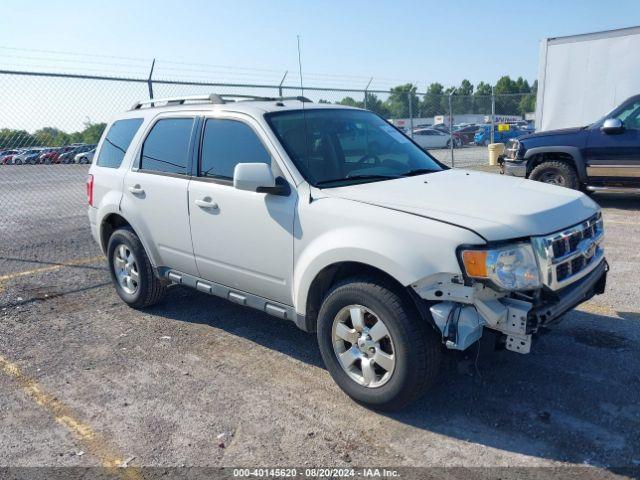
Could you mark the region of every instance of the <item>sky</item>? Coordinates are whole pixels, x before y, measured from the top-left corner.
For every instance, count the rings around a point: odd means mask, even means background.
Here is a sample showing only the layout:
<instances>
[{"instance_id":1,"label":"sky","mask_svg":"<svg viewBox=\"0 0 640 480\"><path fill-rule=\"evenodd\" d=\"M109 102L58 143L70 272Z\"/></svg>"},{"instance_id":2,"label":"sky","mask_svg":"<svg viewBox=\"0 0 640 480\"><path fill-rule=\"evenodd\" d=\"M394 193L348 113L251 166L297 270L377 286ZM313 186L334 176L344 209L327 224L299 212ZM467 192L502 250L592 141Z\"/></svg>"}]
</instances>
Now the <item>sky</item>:
<instances>
[{"instance_id":1,"label":"sky","mask_svg":"<svg viewBox=\"0 0 640 480\"><path fill-rule=\"evenodd\" d=\"M403 82L417 83L421 92L432 81L455 86L465 77L475 84L480 81L493 82L503 75L522 76L532 82L536 77L540 39L640 25L640 5L637 0L595 1L523 1L409 1L267 1L249 0L217 1L83 1L3 0L0 10L0 64L5 67L38 66L127 74L146 76L151 58L159 58L157 75L164 76L220 79L242 83L278 83L285 71L289 70L287 82L298 82L297 34L301 37L304 84L364 88L372 76L372 88L385 88ZM82 53L91 55L61 55L50 52Z\"/></svg>"},{"instance_id":2,"label":"sky","mask_svg":"<svg viewBox=\"0 0 640 480\"><path fill-rule=\"evenodd\" d=\"M0 0L0 69L75 73L147 79L152 59L156 59L153 78L246 84L277 85L288 70L285 85L299 86L297 36L300 36L303 80L305 87L364 89L371 80L370 90L387 90L392 86L411 82L423 93L429 83L440 82L446 87L459 85L462 80L495 83L500 76L523 77L531 83L536 79L540 39L640 25L640 0L556 0L478 1L410 0L276 1L243 0L221 1L112 0L101 2L93 0ZM50 125L69 131L81 130L87 122L104 122L149 95L146 84L6 75L0 75L0 128L35 130ZM239 89L235 87L194 87L154 84L154 98L196 94L223 93L277 95L277 89ZM347 93L304 91L313 100L340 101ZM297 95L301 91L292 89L284 92Z\"/></svg>"}]
</instances>

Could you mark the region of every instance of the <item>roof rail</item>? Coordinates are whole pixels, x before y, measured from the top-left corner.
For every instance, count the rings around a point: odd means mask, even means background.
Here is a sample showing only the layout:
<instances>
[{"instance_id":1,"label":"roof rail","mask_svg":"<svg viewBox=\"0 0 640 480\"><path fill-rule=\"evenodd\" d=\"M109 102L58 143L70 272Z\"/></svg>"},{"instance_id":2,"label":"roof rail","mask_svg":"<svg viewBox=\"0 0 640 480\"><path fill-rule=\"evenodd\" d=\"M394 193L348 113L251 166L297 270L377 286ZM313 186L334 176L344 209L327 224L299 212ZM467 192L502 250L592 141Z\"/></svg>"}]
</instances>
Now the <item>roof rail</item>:
<instances>
[{"instance_id":1,"label":"roof rail","mask_svg":"<svg viewBox=\"0 0 640 480\"><path fill-rule=\"evenodd\" d=\"M163 106L179 105L183 105L188 102L198 103L224 104L236 101L279 101L296 100L302 102L311 102L311 100L303 96L277 97L268 97L234 94L219 94L214 93L207 95L200 95L151 99L137 102L132 106L131 110L137 110L146 107L151 108Z\"/></svg>"}]
</instances>

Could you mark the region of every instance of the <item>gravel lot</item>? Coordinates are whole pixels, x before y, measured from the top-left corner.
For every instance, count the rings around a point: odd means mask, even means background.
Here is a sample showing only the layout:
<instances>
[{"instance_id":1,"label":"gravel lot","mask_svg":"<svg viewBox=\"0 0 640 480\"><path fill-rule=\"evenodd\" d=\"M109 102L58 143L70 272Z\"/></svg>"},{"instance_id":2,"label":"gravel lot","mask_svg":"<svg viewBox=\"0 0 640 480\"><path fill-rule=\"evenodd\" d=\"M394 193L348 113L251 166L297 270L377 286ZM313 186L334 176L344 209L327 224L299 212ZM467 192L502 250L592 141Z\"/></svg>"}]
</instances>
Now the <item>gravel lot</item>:
<instances>
[{"instance_id":1,"label":"gravel lot","mask_svg":"<svg viewBox=\"0 0 640 480\"><path fill-rule=\"evenodd\" d=\"M611 266L607 292L569 314L554 331L540 338L530 355L501 352L452 358L437 388L406 411L385 416L354 404L337 388L322 365L314 336L299 331L294 325L191 290L173 287L164 303L144 312L128 309L115 295L98 248L90 241L84 206L85 166L44 166L0 167L0 448L0 466L115 466L125 462L131 466L438 466L489 467L590 466L589 476L633 475L640 462L640 284L636 273L640 265L640 197L597 196L604 209L607 256Z\"/></svg>"}]
</instances>

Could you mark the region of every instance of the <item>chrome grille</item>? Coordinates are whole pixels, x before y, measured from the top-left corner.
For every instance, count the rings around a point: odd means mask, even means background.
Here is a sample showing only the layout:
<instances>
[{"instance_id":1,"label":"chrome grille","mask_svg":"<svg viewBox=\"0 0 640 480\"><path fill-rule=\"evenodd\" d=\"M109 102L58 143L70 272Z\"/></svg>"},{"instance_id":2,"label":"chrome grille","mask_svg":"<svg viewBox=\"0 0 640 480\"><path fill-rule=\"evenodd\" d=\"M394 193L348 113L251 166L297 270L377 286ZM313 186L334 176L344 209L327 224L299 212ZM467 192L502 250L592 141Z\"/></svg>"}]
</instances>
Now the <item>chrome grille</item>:
<instances>
[{"instance_id":1,"label":"chrome grille","mask_svg":"<svg viewBox=\"0 0 640 480\"><path fill-rule=\"evenodd\" d=\"M544 285L554 290L561 289L585 276L591 271L602 261L604 254L602 242L604 235L603 223L601 213L599 212L586 221L564 230L549 235L532 238L532 243L541 271Z\"/></svg>"}]
</instances>

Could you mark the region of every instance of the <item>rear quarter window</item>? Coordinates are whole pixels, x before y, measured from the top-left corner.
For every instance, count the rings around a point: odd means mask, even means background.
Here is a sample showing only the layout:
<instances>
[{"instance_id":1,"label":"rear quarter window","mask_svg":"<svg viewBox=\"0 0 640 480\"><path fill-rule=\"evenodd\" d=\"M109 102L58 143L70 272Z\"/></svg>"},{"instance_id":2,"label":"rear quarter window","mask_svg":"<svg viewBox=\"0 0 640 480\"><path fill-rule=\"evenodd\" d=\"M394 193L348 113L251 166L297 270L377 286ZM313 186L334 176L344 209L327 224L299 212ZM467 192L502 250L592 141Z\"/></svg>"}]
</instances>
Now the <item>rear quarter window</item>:
<instances>
[{"instance_id":1,"label":"rear quarter window","mask_svg":"<svg viewBox=\"0 0 640 480\"><path fill-rule=\"evenodd\" d=\"M102 143L96 163L97 166L112 168L119 168L126 152L130 145L133 138L144 120L141 118L134 118L132 119L126 119L115 121L110 128Z\"/></svg>"}]
</instances>

